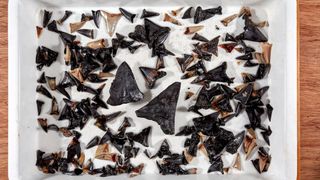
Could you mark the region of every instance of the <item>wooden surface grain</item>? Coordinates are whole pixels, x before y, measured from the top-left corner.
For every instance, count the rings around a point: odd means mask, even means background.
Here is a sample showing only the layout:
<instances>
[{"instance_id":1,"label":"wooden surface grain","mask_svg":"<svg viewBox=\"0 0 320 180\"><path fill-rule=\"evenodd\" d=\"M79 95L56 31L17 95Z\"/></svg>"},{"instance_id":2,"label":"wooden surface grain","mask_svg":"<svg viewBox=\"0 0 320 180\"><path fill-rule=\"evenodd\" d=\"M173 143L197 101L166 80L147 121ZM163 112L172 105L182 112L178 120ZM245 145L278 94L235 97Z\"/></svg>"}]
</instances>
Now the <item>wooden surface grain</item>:
<instances>
[{"instance_id":1,"label":"wooden surface grain","mask_svg":"<svg viewBox=\"0 0 320 180\"><path fill-rule=\"evenodd\" d=\"M300 24L300 70L299 68L300 76L300 141L301 149L300 176L302 180L320 180L320 96L320 17L320 0L300 0L299 4L300 8L300 14L299 18ZM7 113L7 106L8 102L7 93L7 42L7 0L1 0L0 3L0 179L7 179L7 128L8 124Z\"/></svg>"}]
</instances>

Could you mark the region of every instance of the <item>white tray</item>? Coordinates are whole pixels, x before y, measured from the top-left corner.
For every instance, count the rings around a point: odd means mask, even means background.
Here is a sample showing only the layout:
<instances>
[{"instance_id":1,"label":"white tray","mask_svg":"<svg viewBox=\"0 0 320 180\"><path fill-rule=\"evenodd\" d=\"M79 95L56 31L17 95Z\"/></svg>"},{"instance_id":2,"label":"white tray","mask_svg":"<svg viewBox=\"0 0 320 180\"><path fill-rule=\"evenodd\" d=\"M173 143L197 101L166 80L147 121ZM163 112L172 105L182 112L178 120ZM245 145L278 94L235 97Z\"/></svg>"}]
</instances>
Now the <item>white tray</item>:
<instances>
[{"instance_id":1,"label":"white tray","mask_svg":"<svg viewBox=\"0 0 320 180\"><path fill-rule=\"evenodd\" d=\"M269 23L268 34L269 42L273 43L271 62L272 66L269 78L270 87L268 96L274 108L273 117L271 125L273 132L270 138L272 159L271 165L268 172L261 175L253 171L232 175L223 175L205 174L182 176L163 176L148 172L134 179L216 179L227 180L231 179L244 180L254 180L258 179L273 180L292 180L297 178L297 58L296 2L291 0L244 0L240 1L216 0L202 0L198 1L184 0L160 0L156 1L144 0L128 0L118 1L112 0L108 1L104 0L57 0L53 1L45 0L11 0L9 4L9 125L9 179L15 180L20 179L26 180L49 179L100 179L96 176L86 176L76 177L60 175L45 175L38 171L35 165L36 155L36 150L41 148L49 152L58 147L61 142L53 135L47 137L39 130L36 120L36 113L35 100L37 96L35 91L37 74L35 63L35 54L38 43L35 33L35 27L40 24L39 13L41 9L62 10L69 9L77 11L96 9L109 9L123 7L143 9L145 7L167 9L173 9L184 6L214 6L221 5L225 7L238 9L245 5L265 11ZM157 94L170 83L165 81L154 94ZM128 176L113 176L108 179L123 179ZM134 72L138 81L143 81L141 77ZM100 28L105 28L103 22ZM131 67L138 66L129 63ZM49 140L52 143L43 143ZM156 144L157 140L151 143Z\"/></svg>"}]
</instances>

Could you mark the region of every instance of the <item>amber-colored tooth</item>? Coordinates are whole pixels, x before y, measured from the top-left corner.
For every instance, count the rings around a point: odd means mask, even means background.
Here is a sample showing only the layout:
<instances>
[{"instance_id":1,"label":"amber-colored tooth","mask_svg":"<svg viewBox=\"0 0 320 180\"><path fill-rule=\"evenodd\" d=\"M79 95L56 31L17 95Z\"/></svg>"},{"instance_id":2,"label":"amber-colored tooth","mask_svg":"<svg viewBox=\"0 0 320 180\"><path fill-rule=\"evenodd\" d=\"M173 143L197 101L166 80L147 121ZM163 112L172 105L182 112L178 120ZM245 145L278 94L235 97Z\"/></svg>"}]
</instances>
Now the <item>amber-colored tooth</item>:
<instances>
[{"instance_id":1,"label":"amber-colored tooth","mask_svg":"<svg viewBox=\"0 0 320 180\"><path fill-rule=\"evenodd\" d=\"M173 18L166 13L165 13L163 21L168 22L170 22L176 25L181 25L181 23L177 20Z\"/></svg>"},{"instance_id":2,"label":"amber-colored tooth","mask_svg":"<svg viewBox=\"0 0 320 180\"><path fill-rule=\"evenodd\" d=\"M172 10L171 13L173 16L176 16L182 11L183 7L177 9L176 10Z\"/></svg>"},{"instance_id":3,"label":"amber-colored tooth","mask_svg":"<svg viewBox=\"0 0 320 180\"><path fill-rule=\"evenodd\" d=\"M70 28L70 32L73 33L82 28L86 22L87 21L80 21L82 22L71 23L69 24Z\"/></svg>"},{"instance_id":4,"label":"amber-colored tooth","mask_svg":"<svg viewBox=\"0 0 320 180\"><path fill-rule=\"evenodd\" d=\"M41 35L43 31L43 28L38 26L36 26L37 37L39 38Z\"/></svg>"},{"instance_id":5,"label":"amber-colored tooth","mask_svg":"<svg viewBox=\"0 0 320 180\"><path fill-rule=\"evenodd\" d=\"M84 82L84 79L81 73L81 72L80 68L76 68L70 71L70 73L82 83Z\"/></svg>"},{"instance_id":6,"label":"amber-colored tooth","mask_svg":"<svg viewBox=\"0 0 320 180\"><path fill-rule=\"evenodd\" d=\"M187 27L184 33L185 34L192 34L197 32L203 29L204 26L202 25L198 25L200 26L193 26Z\"/></svg>"},{"instance_id":7,"label":"amber-colored tooth","mask_svg":"<svg viewBox=\"0 0 320 180\"><path fill-rule=\"evenodd\" d=\"M268 21L264 21L260 22L255 24L255 25L260 28L267 27L269 27L269 25Z\"/></svg>"},{"instance_id":8,"label":"amber-colored tooth","mask_svg":"<svg viewBox=\"0 0 320 180\"><path fill-rule=\"evenodd\" d=\"M242 7L239 13L238 12L238 17L240 17L244 15L251 16L251 9L248 7Z\"/></svg>"},{"instance_id":9,"label":"amber-colored tooth","mask_svg":"<svg viewBox=\"0 0 320 180\"><path fill-rule=\"evenodd\" d=\"M120 19L122 15L121 13L109 13L105 11L101 10L102 15L107 25L107 28L109 36L112 37L115 31L117 24Z\"/></svg>"},{"instance_id":10,"label":"amber-colored tooth","mask_svg":"<svg viewBox=\"0 0 320 180\"><path fill-rule=\"evenodd\" d=\"M272 44L265 42L266 43L261 43L262 53L266 64L270 64L271 56L271 54Z\"/></svg>"},{"instance_id":11,"label":"amber-colored tooth","mask_svg":"<svg viewBox=\"0 0 320 180\"><path fill-rule=\"evenodd\" d=\"M246 154L246 158L247 160L250 156L252 152L257 145L256 143L256 139L253 138L247 135L246 136L244 142L244 150Z\"/></svg>"},{"instance_id":12,"label":"amber-colored tooth","mask_svg":"<svg viewBox=\"0 0 320 180\"><path fill-rule=\"evenodd\" d=\"M109 148L108 144L102 144L98 146L96 151L95 153L95 157L96 159L107 160L115 162L119 159L118 158L117 154L113 153L112 154L109 150Z\"/></svg>"},{"instance_id":13,"label":"amber-colored tooth","mask_svg":"<svg viewBox=\"0 0 320 180\"><path fill-rule=\"evenodd\" d=\"M69 64L71 60L71 51L68 45L66 45L65 49L66 47L66 51L64 56L65 64L68 65L69 65Z\"/></svg>"},{"instance_id":14,"label":"amber-colored tooth","mask_svg":"<svg viewBox=\"0 0 320 180\"><path fill-rule=\"evenodd\" d=\"M241 171L242 169L241 164L241 160L240 155L241 154L237 153L233 166L233 168L235 168Z\"/></svg>"},{"instance_id":15,"label":"amber-colored tooth","mask_svg":"<svg viewBox=\"0 0 320 180\"><path fill-rule=\"evenodd\" d=\"M185 96L185 100L187 100L194 95L194 93L190 91L187 91Z\"/></svg>"},{"instance_id":16,"label":"amber-colored tooth","mask_svg":"<svg viewBox=\"0 0 320 180\"><path fill-rule=\"evenodd\" d=\"M231 22L238 17L238 14L235 14L231 15L225 18L220 21L223 25L227 27L230 22Z\"/></svg>"},{"instance_id":17,"label":"amber-colored tooth","mask_svg":"<svg viewBox=\"0 0 320 180\"><path fill-rule=\"evenodd\" d=\"M104 39L100 39L98 40L92 41L87 44L88 47L93 49L104 48L108 46L108 42Z\"/></svg>"}]
</instances>

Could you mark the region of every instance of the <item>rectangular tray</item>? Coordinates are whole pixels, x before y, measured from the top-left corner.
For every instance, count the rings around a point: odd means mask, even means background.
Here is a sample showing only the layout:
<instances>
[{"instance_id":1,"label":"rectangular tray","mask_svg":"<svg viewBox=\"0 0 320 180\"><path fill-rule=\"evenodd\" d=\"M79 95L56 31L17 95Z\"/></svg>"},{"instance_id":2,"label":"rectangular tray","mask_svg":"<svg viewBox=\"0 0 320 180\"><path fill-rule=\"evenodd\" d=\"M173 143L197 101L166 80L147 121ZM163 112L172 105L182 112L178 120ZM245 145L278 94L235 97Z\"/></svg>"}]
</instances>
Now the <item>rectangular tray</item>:
<instances>
[{"instance_id":1,"label":"rectangular tray","mask_svg":"<svg viewBox=\"0 0 320 180\"><path fill-rule=\"evenodd\" d=\"M272 159L271 165L268 172L261 175L254 173L245 173L221 176L210 174L205 174L182 176L163 176L149 173L136 177L135 179L216 179L226 180L233 179L244 180L263 179L292 180L297 178L297 55L296 1L287 0L243 0L239 1L217 0L202 0L198 1L184 0L160 0L156 1L140 0L107 1L103 0L57 0L53 1L45 0L11 0L9 4L9 122L9 179L21 179L25 180L48 179L95 179L100 177L92 176L75 177L61 175L45 176L35 167L36 150L42 148L50 150L50 144L41 144L40 140L47 140L46 136L42 137L35 122L36 112L35 104L36 70L34 62L36 49L39 44L35 34L35 26L39 24L39 10L44 9L66 10L64 9L79 10L104 9L122 7L137 8L142 9L146 7L166 9L174 9L178 7L195 6L211 7L219 5L223 7L238 8L247 5L251 7L264 10L267 15L270 26L268 30L269 41L273 44L271 62L272 66L269 78L271 85L268 96L274 108L272 126L273 133L270 138ZM127 176L116 176L111 179L122 179Z\"/></svg>"}]
</instances>

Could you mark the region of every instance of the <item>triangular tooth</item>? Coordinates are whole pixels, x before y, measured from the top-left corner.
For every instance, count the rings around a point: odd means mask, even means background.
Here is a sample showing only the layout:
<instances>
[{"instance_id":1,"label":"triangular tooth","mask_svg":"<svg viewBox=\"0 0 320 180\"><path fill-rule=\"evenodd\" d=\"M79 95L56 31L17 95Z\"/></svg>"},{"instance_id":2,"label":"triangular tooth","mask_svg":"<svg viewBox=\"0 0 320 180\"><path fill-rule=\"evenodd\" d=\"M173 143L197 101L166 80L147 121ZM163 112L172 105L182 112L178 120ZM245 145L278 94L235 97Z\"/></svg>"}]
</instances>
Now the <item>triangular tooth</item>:
<instances>
[{"instance_id":1,"label":"triangular tooth","mask_svg":"<svg viewBox=\"0 0 320 180\"><path fill-rule=\"evenodd\" d=\"M224 44L220 44L219 47L224 49L227 53L231 53L235 47L236 45L237 47L237 43L226 43Z\"/></svg>"},{"instance_id":2,"label":"triangular tooth","mask_svg":"<svg viewBox=\"0 0 320 180\"><path fill-rule=\"evenodd\" d=\"M189 7L184 13L182 17L182 19L187 19L192 18L191 13L191 12L193 8L194 7Z\"/></svg>"},{"instance_id":3,"label":"triangular tooth","mask_svg":"<svg viewBox=\"0 0 320 180\"><path fill-rule=\"evenodd\" d=\"M80 29L76 31L78 32L78 33L92 39L94 39L94 30L92 29Z\"/></svg>"},{"instance_id":4,"label":"triangular tooth","mask_svg":"<svg viewBox=\"0 0 320 180\"><path fill-rule=\"evenodd\" d=\"M64 21L65 21L72 15L72 11L66 10L64 16L57 21L58 24L61 25L62 25Z\"/></svg>"},{"instance_id":5,"label":"triangular tooth","mask_svg":"<svg viewBox=\"0 0 320 180\"><path fill-rule=\"evenodd\" d=\"M227 27L230 22L231 22L238 17L238 14L235 14L231 15L227 17L220 21L223 25Z\"/></svg>"},{"instance_id":6,"label":"triangular tooth","mask_svg":"<svg viewBox=\"0 0 320 180\"><path fill-rule=\"evenodd\" d=\"M232 167L238 169L240 172L242 169L241 162L241 158L239 153L238 152L235 158L234 163Z\"/></svg>"},{"instance_id":7,"label":"triangular tooth","mask_svg":"<svg viewBox=\"0 0 320 180\"><path fill-rule=\"evenodd\" d=\"M150 11L145 10L147 9L143 9L141 17L140 16L141 19L150 17L159 16L160 14L156 12Z\"/></svg>"},{"instance_id":8,"label":"triangular tooth","mask_svg":"<svg viewBox=\"0 0 320 180\"><path fill-rule=\"evenodd\" d=\"M194 57L192 55L184 54L184 57L180 58L182 57L177 57L176 59L178 63L180 66L182 72L184 73L186 69L191 63L192 62L194 61Z\"/></svg>"},{"instance_id":9,"label":"triangular tooth","mask_svg":"<svg viewBox=\"0 0 320 180\"><path fill-rule=\"evenodd\" d=\"M43 31L43 28L38 26L36 26L36 31L38 39L41 35Z\"/></svg>"},{"instance_id":10,"label":"triangular tooth","mask_svg":"<svg viewBox=\"0 0 320 180\"><path fill-rule=\"evenodd\" d=\"M137 102L143 99L144 95L143 94L139 89L137 85L136 81L131 69L127 63L123 62L119 67L116 74L115 78L112 83L109 92L110 92L110 96L108 100L107 101L108 104L113 105L118 105L125 104L131 102Z\"/></svg>"},{"instance_id":11,"label":"triangular tooth","mask_svg":"<svg viewBox=\"0 0 320 180\"><path fill-rule=\"evenodd\" d=\"M82 13L81 17L81 21L89 21L93 20L93 16L92 15L88 15L84 13Z\"/></svg>"},{"instance_id":12,"label":"triangular tooth","mask_svg":"<svg viewBox=\"0 0 320 180\"><path fill-rule=\"evenodd\" d=\"M164 63L164 61L163 56L162 58L161 56L157 58L156 67L156 69L160 69L165 68Z\"/></svg>"},{"instance_id":13,"label":"triangular tooth","mask_svg":"<svg viewBox=\"0 0 320 180\"><path fill-rule=\"evenodd\" d=\"M140 132L136 134L132 133L133 132L127 133L126 134L130 140L132 140L141 144L146 147L149 147L149 145L148 141L151 130L151 126L150 126L146 128L145 128Z\"/></svg>"},{"instance_id":14,"label":"triangular tooth","mask_svg":"<svg viewBox=\"0 0 320 180\"><path fill-rule=\"evenodd\" d=\"M268 43L261 43L262 52L265 62L263 63L267 64L270 64L271 54L272 44Z\"/></svg>"},{"instance_id":15,"label":"triangular tooth","mask_svg":"<svg viewBox=\"0 0 320 180\"><path fill-rule=\"evenodd\" d=\"M209 40L203 36L202 36L197 33L196 32L192 38L192 40L196 40L204 42L209 42Z\"/></svg>"},{"instance_id":16,"label":"triangular tooth","mask_svg":"<svg viewBox=\"0 0 320 180\"><path fill-rule=\"evenodd\" d=\"M57 100L56 100L54 96L52 99L51 108L50 116L51 115L59 115L59 108Z\"/></svg>"},{"instance_id":17,"label":"triangular tooth","mask_svg":"<svg viewBox=\"0 0 320 180\"><path fill-rule=\"evenodd\" d=\"M185 34L189 34L187 35L195 33L203 29L205 27L203 25L199 25L197 26L193 26L187 27L184 33Z\"/></svg>"},{"instance_id":18,"label":"triangular tooth","mask_svg":"<svg viewBox=\"0 0 320 180\"><path fill-rule=\"evenodd\" d=\"M166 13L165 12L163 21L168 22L170 22L176 25L181 25L181 23L177 20L173 18L169 15Z\"/></svg>"},{"instance_id":19,"label":"triangular tooth","mask_svg":"<svg viewBox=\"0 0 320 180\"><path fill-rule=\"evenodd\" d=\"M115 31L117 24L120 19L122 15L121 13L109 13L105 11L101 10L101 12L106 24L107 24L107 30L110 37L112 37Z\"/></svg>"},{"instance_id":20,"label":"triangular tooth","mask_svg":"<svg viewBox=\"0 0 320 180\"><path fill-rule=\"evenodd\" d=\"M99 144L100 138L99 136L95 136L94 138L90 140L88 144L86 145L86 149L89 149Z\"/></svg>"},{"instance_id":21,"label":"triangular tooth","mask_svg":"<svg viewBox=\"0 0 320 180\"><path fill-rule=\"evenodd\" d=\"M44 29L48 24L51 18L52 14L52 12L45 10L43 12L43 22L42 25Z\"/></svg>"},{"instance_id":22,"label":"triangular tooth","mask_svg":"<svg viewBox=\"0 0 320 180\"><path fill-rule=\"evenodd\" d=\"M136 15L137 14L133 14L122 8L119 8L119 9L123 16L127 19L132 23L133 23L134 19Z\"/></svg>"},{"instance_id":23,"label":"triangular tooth","mask_svg":"<svg viewBox=\"0 0 320 180\"><path fill-rule=\"evenodd\" d=\"M172 10L171 13L173 16L177 16L182 10L184 7L182 7L175 10Z\"/></svg>"},{"instance_id":24,"label":"triangular tooth","mask_svg":"<svg viewBox=\"0 0 320 180\"><path fill-rule=\"evenodd\" d=\"M104 39L100 39L98 40L92 41L87 43L87 47L92 48L90 49L95 49L104 48L108 46L108 42Z\"/></svg>"},{"instance_id":25,"label":"triangular tooth","mask_svg":"<svg viewBox=\"0 0 320 180\"><path fill-rule=\"evenodd\" d=\"M157 122L160 126L162 130L165 134L174 134L175 122L175 115L177 103L180 91L181 83L179 82L175 82L169 86L157 96L148 103L148 104L136 111L136 115L139 117L148 119Z\"/></svg>"},{"instance_id":26,"label":"triangular tooth","mask_svg":"<svg viewBox=\"0 0 320 180\"><path fill-rule=\"evenodd\" d=\"M146 81L148 88L150 88L150 89L154 87L156 80L165 76L166 74L166 72L162 71L158 71L157 69L145 67L139 67L140 70L143 76Z\"/></svg>"},{"instance_id":27,"label":"triangular tooth","mask_svg":"<svg viewBox=\"0 0 320 180\"><path fill-rule=\"evenodd\" d=\"M80 22L70 23L69 25L71 34L72 33L73 33L80 29L85 25L86 21L81 21Z\"/></svg>"},{"instance_id":28,"label":"triangular tooth","mask_svg":"<svg viewBox=\"0 0 320 180\"><path fill-rule=\"evenodd\" d=\"M36 100L37 107L38 117L40 115L42 110L42 106L44 105L44 101L38 100Z\"/></svg>"},{"instance_id":29,"label":"triangular tooth","mask_svg":"<svg viewBox=\"0 0 320 180\"><path fill-rule=\"evenodd\" d=\"M92 9L92 14L94 23L97 28L99 28L100 24L100 10L95 11L93 10Z\"/></svg>"}]
</instances>

